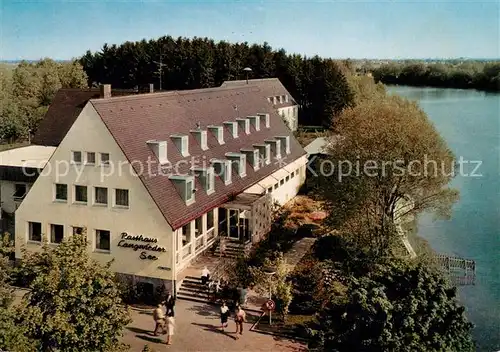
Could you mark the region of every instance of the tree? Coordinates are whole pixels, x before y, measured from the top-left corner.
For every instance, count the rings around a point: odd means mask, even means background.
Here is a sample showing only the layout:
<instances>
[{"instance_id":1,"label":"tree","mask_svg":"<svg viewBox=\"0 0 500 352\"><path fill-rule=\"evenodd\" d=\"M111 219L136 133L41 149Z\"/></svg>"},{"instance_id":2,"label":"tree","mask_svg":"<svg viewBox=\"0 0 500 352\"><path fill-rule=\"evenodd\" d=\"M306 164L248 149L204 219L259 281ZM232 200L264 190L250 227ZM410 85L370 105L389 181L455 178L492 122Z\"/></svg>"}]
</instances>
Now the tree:
<instances>
[{"instance_id":1,"label":"tree","mask_svg":"<svg viewBox=\"0 0 500 352\"><path fill-rule=\"evenodd\" d=\"M23 313L18 316L18 323L26 327L29 336L39 341L43 351L57 350L66 351L115 351L124 348L118 341L122 330L130 321L128 310L121 306L120 293L116 285L113 274L109 269L110 262L104 267L89 257L86 235L76 236L52 249L45 246L41 253L23 253L23 268L30 267L36 275L30 276L30 292L25 296Z\"/></svg>"},{"instance_id":2,"label":"tree","mask_svg":"<svg viewBox=\"0 0 500 352\"><path fill-rule=\"evenodd\" d=\"M4 351L21 352L27 352L36 351L37 343L27 336L27 327L16 323L16 318L18 313L15 307L11 306L14 300L14 290L9 284L9 264L6 257L0 256L0 350Z\"/></svg>"},{"instance_id":3,"label":"tree","mask_svg":"<svg viewBox=\"0 0 500 352\"><path fill-rule=\"evenodd\" d=\"M276 301L276 308L285 320L288 313L288 308L292 300L292 284L288 279L289 271L282 253L276 255L274 261L267 258L264 261L264 265L257 267L251 267L250 271L252 275L256 291L263 296L268 296L270 291L273 298L274 297ZM272 268L275 273L271 276L265 273L265 268Z\"/></svg>"},{"instance_id":4,"label":"tree","mask_svg":"<svg viewBox=\"0 0 500 352\"><path fill-rule=\"evenodd\" d=\"M368 100L344 111L335 122L333 128L335 133L340 136L329 150L331 155L320 173L318 191L331 211L327 221L333 228L347 227L352 236L361 240L368 239L366 244L378 256L387 254L394 242L395 223L403 216L424 211L433 211L438 215L447 216L458 196L458 192L447 187L455 172L455 157L427 117L417 104L396 96L388 96L383 99ZM407 205L403 210L401 206L405 201Z\"/></svg>"},{"instance_id":5,"label":"tree","mask_svg":"<svg viewBox=\"0 0 500 352\"><path fill-rule=\"evenodd\" d=\"M455 288L450 288L440 272L420 264L415 265L402 262L397 262L380 268L370 276L353 279L345 296L341 299L334 300L322 311L318 314L318 324L311 329L311 347L327 351L426 351L474 351L474 344L471 336L472 324L465 318L463 306L458 305Z\"/></svg>"}]
</instances>

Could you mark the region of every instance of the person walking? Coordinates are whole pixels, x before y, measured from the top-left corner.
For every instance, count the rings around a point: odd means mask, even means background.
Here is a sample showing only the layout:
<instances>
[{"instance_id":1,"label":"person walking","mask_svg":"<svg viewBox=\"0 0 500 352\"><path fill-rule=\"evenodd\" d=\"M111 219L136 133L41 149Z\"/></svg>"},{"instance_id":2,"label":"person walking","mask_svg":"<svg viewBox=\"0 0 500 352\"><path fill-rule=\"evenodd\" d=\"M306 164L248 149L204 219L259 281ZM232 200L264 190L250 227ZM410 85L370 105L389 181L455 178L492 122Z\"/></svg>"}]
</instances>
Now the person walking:
<instances>
[{"instance_id":1,"label":"person walking","mask_svg":"<svg viewBox=\"0 0 500 352\"><path fill-rule=\"evenodd\" d=\"M222 304L220 311L221 325L221 330L224 331L224 328L228 326L228 319L230 312L229 308L227 306L225 301L223 301Z\"/></svg>"},{"instance_id":2,"label":"person walking","mask_svg":"<svg viewBox=\"0 0 500 352\"><path fill-rule=\"evenodd\" d=\"M220 256L222 257L226 257L226 241L225 237L221 237L220 242Z\"/></svg>"},{"instance_id":3,"label":"person walking","mask_svg":"<svg viewBox=\"0 0 500 352\"><path fill-rule=\"evenodd\" d=\"M153 318L155 322L155 327L154 332L153 332L155 336L158 336L158 330L161 329L163 334L165 330L165 315L164 313L162 304L158 304L156 308L154 309L153 314Z\"/></svg>"},{"instance_id":4,"label":"person walking","mask_svg":"<svg viewBox=\"0 0 500 352\"><path fill-rule=\"evenodd\" d=\"M238 306L237 311L235 316L236 330L236 339L240 338L239 337L238 334L241 335L242 335L243 329L243 323L246 322L246 314L242 307L240 306Z\"/></svg>"},{"instance_id":5,"label":"person walking","mask_svg":"<svg viewBox=\"0 0 500 352\"><path fill-rule=\"evenodd\" d=\"M205 285L208 283L210 276L210 272L206 266L203 267L201 275L202 284Z\"/></svg>"},{"instance_id":6,"label":"person walking","mask_svg":"<svg viewBox=\"0 0 500 352\"><path fill-rule=\"evenodd\" d=\"M175 299L172 295L170 291L169 291L167 295L166 300L162 303L165 305L166 309L166 315L169 316L171 315L173 318L175 315L174 311L175 303Z\"/></svg>"},{"instance_id":7,"label":"person walking","mask_svg":"<svg viewBox=\"0 0 500 352\"><path fill-rule=\"evenodd\" d=\"M172 343L172 336L174 335L174 331L175 321L173 315L169 315L166 319L167 333L167 338L166 343L167 345L171 345Z\"/></svg>"}]
</instances>

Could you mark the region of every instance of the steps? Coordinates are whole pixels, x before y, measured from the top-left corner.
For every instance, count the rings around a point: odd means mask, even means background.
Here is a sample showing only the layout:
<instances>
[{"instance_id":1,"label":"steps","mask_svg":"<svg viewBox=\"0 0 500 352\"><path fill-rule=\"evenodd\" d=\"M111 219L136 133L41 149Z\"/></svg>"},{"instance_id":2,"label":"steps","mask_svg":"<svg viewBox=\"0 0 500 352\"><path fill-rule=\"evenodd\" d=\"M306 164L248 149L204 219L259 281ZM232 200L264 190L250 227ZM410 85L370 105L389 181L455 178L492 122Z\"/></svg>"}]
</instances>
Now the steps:
<instances>
[{"instance_id":1,"label":"steps","mask_svg":"<svg viewBox=\"0 0 500 352\"><path fill-rule=\"evenodd\" d=\"M177 298L179 299L192 301L196 302L205 303L209 302L209 291L207 285L203 285L200 277L186 276L182 283L177 292Z\"/></svg>"},{"instance_id":2,"label":"steps","mask_svg":"<svg viewBox=\"0 0 500 352\"><path fill-rule=\"evenodd\" d=\"M225 244L226 244L225 257L228 258L232 259L236 259L242 256L244 256L245 250L245 246L240 241L236 240L226 239ZM220 254L220 241L214 253L214 256L219 256Z\"/></svg>"}]
</instances>

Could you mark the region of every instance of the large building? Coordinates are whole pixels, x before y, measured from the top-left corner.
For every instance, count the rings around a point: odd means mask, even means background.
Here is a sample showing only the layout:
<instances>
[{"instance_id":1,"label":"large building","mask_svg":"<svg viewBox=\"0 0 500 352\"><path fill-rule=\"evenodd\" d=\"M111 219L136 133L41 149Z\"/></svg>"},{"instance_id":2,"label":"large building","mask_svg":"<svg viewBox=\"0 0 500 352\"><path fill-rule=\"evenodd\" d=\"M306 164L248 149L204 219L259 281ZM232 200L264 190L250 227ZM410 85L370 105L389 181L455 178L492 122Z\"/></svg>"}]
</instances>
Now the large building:
<instances>
[{"instance_id":1,"label":"large building","mask_svg":"<svg viewBox=\"0 0 500 352\"><path fill-rule=\"evenodd\" d=\"M113 259L111 269L135 281L170 287L190 262L215 242L218 236L223 235L249 243L256 243L268 232L271 223L270 208L273 202L283 204L295 196L305 179L307 156L277 111L275 105L263 96L260 90L250 84L230 87L142 94L112 97L110 86L101 87L101 98L91 99L77 110L76 116L67 117L71 122L69 128L55 119L44 127L46 136L37 142L57 146L49 161L16 212L16 258L22 258L22 246L31 251L39 251L44 241L56 246L66 238L86 232L92 256L99 261L108 262ZM59 125L67 131L58 132ZM58 111L57 104L50 108ZM67 111L74 115L74 108Z\"/></svg>"}]
</instances>

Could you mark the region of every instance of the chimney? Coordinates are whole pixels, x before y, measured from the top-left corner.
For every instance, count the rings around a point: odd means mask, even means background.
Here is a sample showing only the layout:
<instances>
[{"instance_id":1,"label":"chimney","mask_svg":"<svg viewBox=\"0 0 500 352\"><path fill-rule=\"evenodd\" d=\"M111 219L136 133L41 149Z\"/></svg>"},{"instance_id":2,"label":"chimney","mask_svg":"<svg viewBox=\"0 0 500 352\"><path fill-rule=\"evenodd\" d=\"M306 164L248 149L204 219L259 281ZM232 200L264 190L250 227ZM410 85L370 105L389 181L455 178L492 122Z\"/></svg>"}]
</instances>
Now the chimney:
<instances>
[{"instance_id":1,"label":"chimney","mask_svg":"<svg viewBox=\"0 0 500 352\"><path fill-rule=\"evenodd\" d=\"M100 98L105 98L103 99L111 98L111 85L109 84L101 84L100 87Z\"/></svg>"},{"instance_id":2,"label":"chimney","mask_svg":"<svg viewBox=\"0 0 500 352\"><path fill-rule=\"evenodd\" d=\"M153 93L154 91L154 85L155 84L151 83L149 85L149 93Z\"/></svg>"}]
</instances>

